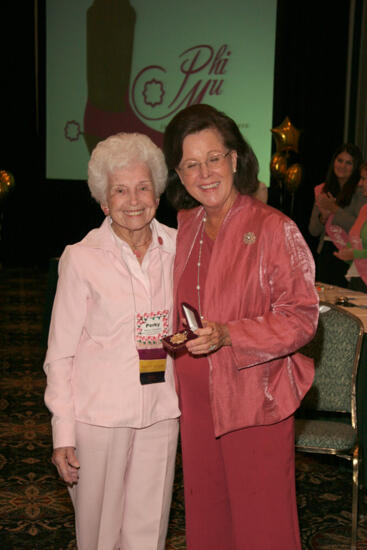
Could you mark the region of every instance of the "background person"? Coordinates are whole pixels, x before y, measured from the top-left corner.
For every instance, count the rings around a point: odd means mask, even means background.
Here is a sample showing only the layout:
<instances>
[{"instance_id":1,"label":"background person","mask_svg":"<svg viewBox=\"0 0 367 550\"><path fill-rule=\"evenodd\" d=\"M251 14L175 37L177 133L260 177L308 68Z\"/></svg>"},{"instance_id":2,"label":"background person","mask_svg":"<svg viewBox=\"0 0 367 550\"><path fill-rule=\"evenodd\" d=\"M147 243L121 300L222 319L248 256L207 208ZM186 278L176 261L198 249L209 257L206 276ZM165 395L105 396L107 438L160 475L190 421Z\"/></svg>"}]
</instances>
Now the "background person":
<instances>
[{"instance_id":1,"label":"background person","mask_svg":"<svg viewBox=\"0 0 367 550\"><path fill-rule=\"evenodd\" d=\"M367 292L367 203L361 209L357 218L348 235L343 231L338 252L334 253L336 257L348 263L349 267L346 277L349 283L348 285L351 289L364 292ZM363 162L360 168L360 179L359 184L362 190L364 197L367 197L367 162ZM333 223L332 218L329 222Z\"/></svg>"},{"instance_id":2,"label":"background person","mask_svg":"<svg viewBox=\"0 0 367 550\"><path fill-rule=\"evenodd\" d=\"M361 208L367 201L358 186L360 165L362 161L362 155L360 149L354 144L348 143L340 146L335 152L331 160L325 182L315 187L315 200L309 224L309 233L315 237L320 237L317 253L316 268L316 280L343 287L347 286L345 275L348 269L347 264L334 255L337 249L330 236L325 231L325 225L330 215L333 215L333 224L339 226L347 232L350 230L356 219Z\"/></svg>"},{"instance_id":3,"label":"background person","mask_svg":"<svg viewBox=\"0 0 367 550\"><path fill-rule=\"evenodd\" d=\"M258 186L256 190L253 195L254 197L263 202L266 203L268 202L268 188L264 182L258 181Z\"/></svg>"},{"instance_id":4,"label":"background person","mask_svg":"<svg viewBox=\"0 0 367 550\"><path fill-rule=\"evenodd\" d=\"M187 302L197 308L205 327L197 330L198 338L187 343L184 353L178 354L175 364L180 402L187 550L300 550L294 477L294 429L293 414L313 380L313 361L296 352L314 336L318 318L318 299L314 284L314 265L312 256L295 224L283 214L251 197L257 187L258 162L232 119L208 105L195 105L182 110L168 124L164 138L164 152L169 171L168 195L177 209L179 225L174 273L175 320L180 317L180 302Z\"/></svg>"},{"instance_id":5,"label":"background person","mask_svg":"<svg viewBox=\"0 0 367 550\"><path fill-rule=\"evenodd\" d=\"M162 348L161 337L171 332L172 276L176 231L157 222L154 218L160 195L164 190L167 172L162 153L147 136L136 134L117 134L99 143L93 151L88 168L88 183L92 195L100 203L106 218L100 227L89 232L82 241L66 248L59 261L59 277L52 315L47 354L44 367L47 375L45 401L51 412L54 450L52 460L62 478L68 485L75 510L78 550L113 550L117 549L164 550L174 474L179 412L171 361Z\"/></svg>"}]
</instances>

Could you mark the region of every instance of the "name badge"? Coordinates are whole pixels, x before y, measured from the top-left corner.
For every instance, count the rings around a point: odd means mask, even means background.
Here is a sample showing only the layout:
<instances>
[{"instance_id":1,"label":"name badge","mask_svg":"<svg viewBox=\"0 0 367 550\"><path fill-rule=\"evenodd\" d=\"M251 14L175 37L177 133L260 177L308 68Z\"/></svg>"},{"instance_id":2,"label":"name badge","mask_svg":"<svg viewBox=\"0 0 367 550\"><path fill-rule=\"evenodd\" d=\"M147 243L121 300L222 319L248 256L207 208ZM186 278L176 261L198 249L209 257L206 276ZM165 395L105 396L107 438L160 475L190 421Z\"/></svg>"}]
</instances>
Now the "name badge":
<instances>
[{"instance_id":1,"label":"name badge","mask_svg":"<svg viewBox=\"0 0 367 550\"><path fill-rule=\"evenodd\" d=\"M169 310L162 310L160 311L140 314L138 313L136 319L136 343L139 356L139 363L140 381L142 385L156 383L165 382L166 358L167 354L160 341L168 334L168 320Z\"/></svg>"}]
</instances>

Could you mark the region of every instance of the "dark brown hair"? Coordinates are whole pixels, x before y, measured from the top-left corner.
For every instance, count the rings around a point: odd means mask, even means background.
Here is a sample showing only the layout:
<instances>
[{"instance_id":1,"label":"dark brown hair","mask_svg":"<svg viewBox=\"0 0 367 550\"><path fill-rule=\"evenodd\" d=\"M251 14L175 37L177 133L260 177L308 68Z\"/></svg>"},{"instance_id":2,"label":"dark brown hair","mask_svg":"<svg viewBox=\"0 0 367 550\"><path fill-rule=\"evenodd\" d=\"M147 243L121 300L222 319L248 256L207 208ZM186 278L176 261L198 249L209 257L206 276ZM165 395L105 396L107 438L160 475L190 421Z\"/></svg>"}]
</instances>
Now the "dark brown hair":
<instances>
[{"instance_id":1,"label":"dark brown hair","mask_svg":"<svg viewBox=\"0 0 367 550\"><path fill-rule=\"evenodd\" d=\"M168 170L168 184L166 189L167 197L176 210L192 208L200 203L188 194L185 188L181 183L176 170L182 158L183 148L183 142L186 136L211 128L216 129L221 135L226 148L237 152L237 170L234 176L234 186L241 195L252 194L256 191L258 184L258 161L252 149L243 137L236 123L228 116L209 105L203 104L196 104L188 107L177 113L167 126L164 136L163 149Z\"/></svg>"},{"instance_id":2,"label":"dark brown hair","mask_svg":"<svg viewBox=\"0 0 367 550\"><path fill-rule=\"evenodd\" d=\"M338 147L333 156L330 163L323 190L324 193L330 192L336 199L337 204L342 207L344 207L350 204L352 197L358 185L360 177L360 168L362 161L362 154L358 146L351 143L344 143ZM334 171L334 164L336 157L344 152L348 153L353 159L353 171L347 182L341 187Z\"/></svg>"}]
</instances>

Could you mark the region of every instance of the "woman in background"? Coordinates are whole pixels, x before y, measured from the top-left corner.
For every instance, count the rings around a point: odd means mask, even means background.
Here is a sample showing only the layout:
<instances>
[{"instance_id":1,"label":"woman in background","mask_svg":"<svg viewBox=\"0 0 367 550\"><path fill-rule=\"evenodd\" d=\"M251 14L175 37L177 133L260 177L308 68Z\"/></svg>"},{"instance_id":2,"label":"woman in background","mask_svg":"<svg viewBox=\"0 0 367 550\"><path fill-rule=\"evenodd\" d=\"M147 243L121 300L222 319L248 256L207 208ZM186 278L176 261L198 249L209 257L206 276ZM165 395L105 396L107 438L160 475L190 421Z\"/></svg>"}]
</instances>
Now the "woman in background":
<instances>
[{"instance_id":1,"label":"woman in background","mask_svg":"<svg viewBox=\"0 0 367 550\"><path fill-rule=\"evenodd\" d=\"M265 203L267 203L268 199L268 189L265 183L260 181L258 181L258 185L257 189L253 195L256 198L261 201Z\"/></svg>"},{"instance_id":2,"label":"woman in background","mask_svg":"<svg viewBox=\"0 0 367 550\"><path fill-rule=\"evenodd\" d=\"M334 255L337 249L325 227L328 217L333 214L333 224L339 226L347 232L350 230L356 219L361 208L367 201L358 185L360 165L362 161L362 155L360 149L354 144L349 143L341 145L335 152L330 163L325 182L315 187L315 200L309 224L309 233L316 237L320 237L318 249L318 256L316 262L316 280L343 287L347 286L345 275L348 268L347 264Z\"/></svg>"},{"instance_id":3,"label":"woman in background","mask_svg":"<svg viewBox=\"0 0 367 550\"><path fill-rule=\"evenodd\" d=\"M314 266L312 256L295 224L283 214L252 197L258 186L256 157L233 120L211 106L198 104L187 108L177 114L167 126L164 139L164 150L169 172L168 196L178 211L178 232L174 276L175 321L181 316L180 303L187 302L197 309L205 327L196 331L197 337L186 344L185 353L178 354L175 364L180 403L187 550L297 550L301 549L296 505L294 471L294 435L293 414L313 380L313 362L296 351L313 337L318 320L318 299L314 283Z\"/></svg>"},{"instance_id":4,"label":"woman in background","mask_svg":"<svg viewBox=\"0 0 367 550\"><path fill-rule=\"evenodd\" d=\"M52 460L60 476L68 485L75 511L78 550L164 550L174 474L179 412L171 361L162 348L161 339L171 331L172 294L172 273L175 250L176 230L162 225L154 219L160 195L165 188L167 171L162 153L146 135L121 133L100 142L93 151L88 168L88 184L92 195L101 206L106 218L100 227L89 232L83 240L66 248L59 261L59 277L52 315L47 354L44 367L47 377L45 401L52 414L53 450Z\"/></svg>"},{"instance_id":5,"label":"woman in background","mask_svg":"<svg viewBox=\"0 0 367 550\"><path fill-rule=\"evenodd\" d=\"M350 265L346 277L349 282L349 288L359 291L367 292L367 203L361 209L357 218L348 235L344 232L337 232L336 241L339 251L334 253L337 258L346 262ZM359 185L365 198L367 196L367 162L363 162L360 168L360 178ZM329 223L333 224L332 216Z\"/></svg>"}]
</instances>

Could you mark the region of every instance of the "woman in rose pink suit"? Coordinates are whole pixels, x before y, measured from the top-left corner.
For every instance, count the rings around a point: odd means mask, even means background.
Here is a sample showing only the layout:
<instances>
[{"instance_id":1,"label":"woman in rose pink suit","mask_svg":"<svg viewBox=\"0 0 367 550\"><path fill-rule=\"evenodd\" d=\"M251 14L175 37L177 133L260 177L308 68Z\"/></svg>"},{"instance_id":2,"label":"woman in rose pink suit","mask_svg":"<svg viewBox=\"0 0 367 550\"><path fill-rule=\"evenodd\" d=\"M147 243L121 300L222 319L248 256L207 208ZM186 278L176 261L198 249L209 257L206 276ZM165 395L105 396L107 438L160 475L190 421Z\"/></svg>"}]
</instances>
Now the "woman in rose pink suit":
<instances>
[{"instance_id":1,"label":"woman in rose pink suit","mask_svg":"<svg viewBox=\"0 0 367 550\"><path fill-rule=\"evenodd\" d=\"M251 196L257 190L257 159L232 119L208 105L193 105L178 113L167 126L164 139L164 152L169 171L168 193L175 207L180 210L174 276L175 321L181 317L180 304L185 301L197 309L204 325L196 331L198 338L188 341L184 352L177 353L175 367L180 403L186 522L187 550L300 550L294 474L294 438L293 415L312 382L314 373L313 361L298 353L298 349L313 338L318 318L318 299L314 284L314 266L312 256L295 224L283 214Z\"/></svg>"}]
</instances>

